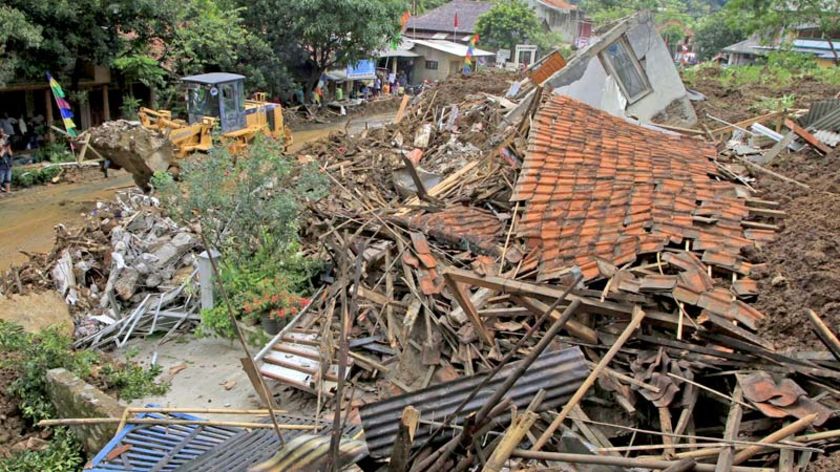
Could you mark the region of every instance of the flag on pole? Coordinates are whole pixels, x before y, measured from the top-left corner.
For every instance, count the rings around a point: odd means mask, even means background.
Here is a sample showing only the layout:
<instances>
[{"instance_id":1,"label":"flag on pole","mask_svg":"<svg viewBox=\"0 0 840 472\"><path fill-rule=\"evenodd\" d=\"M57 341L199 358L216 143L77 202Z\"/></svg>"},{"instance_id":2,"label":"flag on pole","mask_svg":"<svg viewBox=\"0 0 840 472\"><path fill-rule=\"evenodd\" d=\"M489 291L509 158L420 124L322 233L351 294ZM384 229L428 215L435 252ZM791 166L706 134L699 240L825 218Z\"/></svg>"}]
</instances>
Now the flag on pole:
<instances>
[{"instance_id":1,"label":"flag on pole","mask_svg":"<svg viewBox=\"0 0 840 472\"><path fill-rule=\"evenodd\" d=\"M70 104L66 101L64 92L59 83L47 71L46 76L48 81L61 115L67 134L73 137L77 137L76 125L73 121L73 113Z\"/></svg>"},{"instance_id":2,"label":"flag on pole","mask_svg":"<svg viewBox=\"0 0 840 472\"><path fill-rule=\"evenodd\" d=\"M457 29L459 26L459 21L458 14L459 13L455 12L454 19L454 27L457 31Z\"/></svg>"}]
</instances>

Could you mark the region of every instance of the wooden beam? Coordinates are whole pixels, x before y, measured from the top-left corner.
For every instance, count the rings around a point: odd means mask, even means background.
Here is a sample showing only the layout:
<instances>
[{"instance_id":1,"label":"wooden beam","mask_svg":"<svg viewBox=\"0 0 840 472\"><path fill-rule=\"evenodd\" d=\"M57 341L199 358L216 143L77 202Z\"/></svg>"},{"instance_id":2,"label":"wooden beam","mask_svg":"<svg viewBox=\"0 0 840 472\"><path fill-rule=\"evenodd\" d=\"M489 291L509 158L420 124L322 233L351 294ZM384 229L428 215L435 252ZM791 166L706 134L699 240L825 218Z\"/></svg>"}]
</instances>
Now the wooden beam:
<instances>
[{"instance_id":1,"label":"wooden beam","mask_svg":"<svg viewBox=\"0 0 840 472\"><path fill-rule=\"evenodd\" d=\"M630 322L619 337L566 404L561 411L532 447L531 451L538 451L544 446L566 418L573 408L578 404L613 358L623 346L625 342L629 339L640 325L645 316L645 312L638 306L635 306L633 310L633 316Z\"/></svg>"},{"instance_id":2,"label":"wooden beam","mask_svg":"<svg viewBox=\"0 0 840 472\"><path fill-rule=\"evenodd\" d=\"M740 386L736 385L735 389L732 396L734 400L731 405L724 432L724 440L731 441L737 439L743 412L741 404L743 400L743 392ZM719 455L716 465L715 472L726 472L731 469L733 464L734 452L734 445L728 447L724 447Z\"/></svg>"},{"instance_id":3,"label":"wooden beam","mask_svg":"<svg viewBox=\"0 0 840 472\"><path fill-rule=\"evenodd\" d=\"M837 360L840 361L840 341L835 333L822 320L813 310L807 309L807 313L816 333L819 338Z\"/></svg>"},{"instance_id":4,"label":"wooden beam","mask_svg":"<svg viewBox=\"0 0 840 472\"><path fill-rule=\"evenodd\" d=\"M818 414L810 414L764 437L760 442L767 445L778 442L807 428L817 418ZM737 453L733 460L733 465L739 465L763 450L765 448L760 445L754 445L746 448Z\"/></svg>"},{"instance_id":5,"label":"wooden beam","mask_svg":"<svg viewBox=\"0 0 840 472\"><path fill-rule=\"evenodd\" d=\"M765 122L778 117L785 113L782 111L776 111L767 114L758 116L735 123L711 130L711 135L716 135L739 128L745 128L753 124Z\"/></svg>"},{"instance_id":6,"label":"wooden beam","mask_svg":"<svg viewBox=\"0 0 840 472\"><path fill-rule=\"evenodd\" d=\"M565 324L565 329L572 335L590 344L598 344L598 339L597 332L591 328L575 320L570 320ZM526 297L516 295L511 297L511 300L530 311L533 315L538 316L542 315L550 306L540 301ZM554 320L558 319L562 314L557 310L553 310L549 316Z\"/></svg>"},{"instance_id":7,"label":"wooden beam","mask_svg":"<svg viewBox=\"0 0 840 472\"><path fill-rule=\"evenodd\" d=\"M783 123L816 150L825 156L831 152L831 148L822 143L811 133L797 124L793 120L787 119Z\"/></svg>"},{"instance_id":8,"label":"wooden beam","mask_svg":"<svg viewBox=\"0 0 840 472\"><path fill-rule=\"evenodd\" d=\"M388 468L389 472L403 472L407 470L411 451L414 441L414 437L421 414L419 410L410 405L405 407L402 413L401 420L395 439L390 462Z\"/></svg>"},{"instance_id":9,"label":"wooden beam","mask_svg":"<svg viewBox=\"0 0 840 472\"><path fill-rule=\"evenodd\" d=\"M539 417L538 414L532 411L526 411L514 419L499 444L493 452L482 470L484 472L500 472L512 453L521 442L527 433Z\"/></svg>"},{"instance_id":10,"label":"wooden beam","mask_svg":"<svg viewBox=\"0 0 840 472\"><path fill-rule=\"evenodd\" d=\"M475 307L472 303L464 285L455 280L451 275L445 273L444 277L452 295L467 315L470 320L474 325L480 339L489 346L494 346L493 338L482 322Z\"/></svg>"}]
</instances>

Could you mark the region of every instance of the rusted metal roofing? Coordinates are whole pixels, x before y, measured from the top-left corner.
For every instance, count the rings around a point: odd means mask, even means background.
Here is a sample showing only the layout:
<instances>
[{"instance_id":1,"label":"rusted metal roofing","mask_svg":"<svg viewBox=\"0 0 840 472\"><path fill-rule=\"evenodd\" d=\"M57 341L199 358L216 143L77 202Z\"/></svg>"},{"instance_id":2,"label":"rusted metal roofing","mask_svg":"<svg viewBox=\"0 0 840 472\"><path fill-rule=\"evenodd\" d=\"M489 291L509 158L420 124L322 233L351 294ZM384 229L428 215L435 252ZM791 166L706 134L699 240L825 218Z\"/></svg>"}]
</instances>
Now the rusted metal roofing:
<instances>
[{"instance_id":1,"label":"rusted metal roofing","mask_svg":"<svg viewBox=\"0 0 840 472\"><path fill-rule=\"evenodd\" d=\"M641 254L658 252L670 245L683 245L690 240L692 251L710 251L703 257L706 264L719 266L741 273L749 273L750 266L739 256L741 247L752 245L751 234L744 231L741 222L750 214L745 201L737 196L735 183L714 178L718 173L713 162L716 152L714 147L694 139L666 134L638 126L567 97L555 96L537 114L529 139L528 153L511 200L528 202L518 230L531 247L541 249L538 271L540 280L554 279L574 264L580 267L586 280L598 278L604 265L620 266L633 261Z\"/></svg>"},{"instance_id":2,"label":"rusted metal roofing","mask_svg":"<svg viewBox=\"0 0 840 472\"><path fill-rule=\"evenodd\" d=\"M483 380L486 374L478 374L363 406L360 411L365 437L370 454L374 457L384 457L389 455L399 426L402 410L410 404L421 412L421 422L415 434L415 444L420 444L428 437L434 424L443 420L447 415L451 415L464 398ZM583 355L578 347L543 353L514 384L507 396L520 409L527 406L540 389L546 389L546 396L540 408L544 410L558 407L568 400L589 373ZM452 425L460 425L466 416L479 410L482 406L515 369L516 363L511 363L503 368L467 405L453 421ZM494 419L504 424L510 419L510 412Z\"/></svg>"}]
</instances>

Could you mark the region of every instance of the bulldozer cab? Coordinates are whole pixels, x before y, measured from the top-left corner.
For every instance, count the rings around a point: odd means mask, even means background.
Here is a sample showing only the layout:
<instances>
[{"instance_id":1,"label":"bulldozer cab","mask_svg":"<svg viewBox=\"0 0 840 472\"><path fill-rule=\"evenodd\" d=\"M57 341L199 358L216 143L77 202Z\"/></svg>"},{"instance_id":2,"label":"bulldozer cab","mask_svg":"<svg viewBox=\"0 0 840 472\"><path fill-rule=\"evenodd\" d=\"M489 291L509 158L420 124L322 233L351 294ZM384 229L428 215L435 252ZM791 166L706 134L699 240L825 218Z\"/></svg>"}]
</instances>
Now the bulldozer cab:
<instances>
[{"instance_id":1,"label":"bulldozer cab","mask_svg":"<svg viewBox=\"0 0 840 472\"><path fill-rule=\"evenodd\" d=\"M226 133L243 129L246 125L244 76L230 73L207 73L181 78L186 87L188 119L190 124L201 122L203 118L210 117L218 119L222 132Z\"/></svg>"}]
</instances>

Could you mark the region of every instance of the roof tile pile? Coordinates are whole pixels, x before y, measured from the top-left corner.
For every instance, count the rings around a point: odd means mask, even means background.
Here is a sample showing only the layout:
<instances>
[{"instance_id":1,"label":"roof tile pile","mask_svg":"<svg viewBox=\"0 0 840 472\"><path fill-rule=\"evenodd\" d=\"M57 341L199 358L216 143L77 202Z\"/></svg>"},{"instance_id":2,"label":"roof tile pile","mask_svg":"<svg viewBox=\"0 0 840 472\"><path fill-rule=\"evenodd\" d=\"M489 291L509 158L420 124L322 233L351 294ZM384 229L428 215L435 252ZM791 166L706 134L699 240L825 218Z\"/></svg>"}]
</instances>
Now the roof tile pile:
<instances>
[{"instance_id":1,"label":"roof tile pile","mask_svg":"<svg viewBox=\"0 0 840 472\"><path fill-rule=\"evenodd\" d=\"M701 258L704 263L747 275L751 267L739 254L741 248L768 237L766 232L742 229L742 221L749 213L745 200L737 196L735 184L717 178L714 147L693 139L670 135L630 123L567 97L558 96L552 98L536 116L523 169L512 197L512 201L527 201L527 208L518 229L532 247L541 249L538 269L540 281L555 278L574 265L580 267L587 281L602 276L603 263L619 266L635 261L640 254L659 252L669 245L685 246L690 241L692 251L705 251Z\"/></svg>"}]
</instances>

